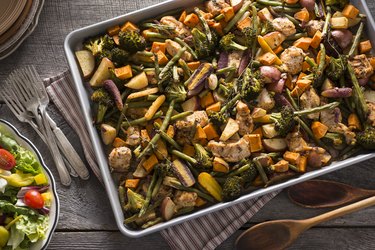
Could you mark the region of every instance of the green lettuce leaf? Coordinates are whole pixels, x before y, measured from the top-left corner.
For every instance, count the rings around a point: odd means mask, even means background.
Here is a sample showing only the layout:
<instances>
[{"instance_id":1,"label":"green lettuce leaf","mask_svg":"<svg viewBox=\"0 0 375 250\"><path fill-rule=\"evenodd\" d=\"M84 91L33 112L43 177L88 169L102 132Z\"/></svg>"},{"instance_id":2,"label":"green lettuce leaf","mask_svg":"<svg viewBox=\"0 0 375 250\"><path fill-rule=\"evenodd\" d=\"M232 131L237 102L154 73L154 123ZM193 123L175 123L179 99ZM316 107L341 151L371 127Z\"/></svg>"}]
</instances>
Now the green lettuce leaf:
<instances>
[{"instance_id":1,"label":"green lettuce leaf","mask_svg":"<svg viewBox=\"0 0 375 250\"><path fill-rule=\"evenodd\" d=\"M34 175L40 173L41 169L40 163L32 152L21 147L18 147L17 151L14 152L17 164L15 168L25 173L30 173Z\"/></svg>"}]
</instances>

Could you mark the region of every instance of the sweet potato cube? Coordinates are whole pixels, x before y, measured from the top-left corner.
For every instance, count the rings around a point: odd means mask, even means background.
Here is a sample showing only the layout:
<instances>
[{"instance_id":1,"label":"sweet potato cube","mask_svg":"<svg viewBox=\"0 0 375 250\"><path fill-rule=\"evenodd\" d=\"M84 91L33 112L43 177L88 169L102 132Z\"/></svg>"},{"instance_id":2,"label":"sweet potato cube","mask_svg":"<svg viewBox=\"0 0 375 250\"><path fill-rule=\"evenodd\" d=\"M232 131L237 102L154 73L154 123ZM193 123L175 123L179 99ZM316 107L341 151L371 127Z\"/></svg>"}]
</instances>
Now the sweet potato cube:
<instances>
[{"instance_id":1,"label":"sweet potato cube","mask_svg":"<svg viewBox=\"0 0 375 250\"><path fill-rule=\"evenodd\" d=\"M115 69L114 72L117 78L122 79L120 80L124 80L132 77L133 76L132 74L132 70L130 65L128 65L118 68Z\"/></svg>"},{"instance_id":2,"label":"sweet potato cube","mask_svg":"<svg viewBox=\"0 0 375 250\"><path fill-rule=\"evenodd\" d=\"M311 126L312 131L315 137L315 138L320 139L323 137L324 137L328 130L328 127L324 124L318 121L314 121Z\"/></svg>"},{"instance_id":3,"label":"sweet potato cube","mask_svg":"<svg viewBox=\"0 0 375 250\"><path fill-rule=\"evenodd\" d=\"M310 45L312 48L317 49L319 47L322 40L322 33L319 29L318 32L317 30L313 37Z\"/></svg>"},{"instance_id":4,"label":"sweet potato cube","mask_svg":"<svg viewBox=\"0 0 375 250\"><path fill-rule=\"evenodd\" d=\"M301 79L296 81L298 82L296 83L297 85L302 91L303 92L309 88L312 82L311 80L305 79Z\"/></svg>"},{"instance_id":5,"label":"sweet potato cube","mask_svg":"<svg viewBox=\"0 0 375 250\"><path fill-rule=\"evenodd\" d=\"M202 108L205 108L209 106L210 105L215 103L215 98L214 100L212 92L208 92L206 95L201 98L200 99L200 104Z\"/></svg>"},{"instance_id":6,"label":"sweet potato cube","mask_svg":"<svg viewBox=\"0 0 375 250\"><path fill-rule=\"evenodd\" d=\"M296 47L300 48L305 51L307 51L309 48L311 44L312 40L312 38L307 37L303 37L301 38L296 41L295 41L293 45Z\"/></svg>"},{"instance_id":7,"label":"sweet potato cube","mask_svg":"<svg viewBox=\"0 0 375 250\"><path fill-rule=\"evenodd\" d=\"M263 134L262 127L258 127L258 128L251 132L251 134L259 135L261 140L263 136Z\"/></svg>"},{"instance_id":8,"label":"sweet potato cube","mask_svg":"<svg viewBox=\"0 0 375 250\"><path fill-rule=\"evenodd\" d=\"M155 155L156 155L159 160L163 160L167 158L168 156L168 151L166 143L165 144L164 140L159 139L156 144L156 148L154 150Z\"/></svg>"},{"instance_id":9,"label":"sweet potato cube","mask_svg":"<svg viewBox=\"0 0 375 250\"><path fill-rule=\"evenodd\" d=\"M360 129L362 128L361 123L357 114L355 113L351 113L348 117L348 125L350 129L358 130L362 130Z\"/></svg>"},{"instance_id":10,"label":"sweet potato cube","mask_svg":"<svg viewBox=\"0 0 375 250\"><path fill-rule=\"evenodd\" d=\"M261 135L259 134L248 134L250 135L246 135L246 140L249 142L250 148L251 153L258 152L263 150L263 147L261 139Z\"/></svg>"},{"instance_id":11,"label":"sweet potato cube","mask_svg":"<svg viewBox=\"0 0 375 250\"><path fill-rule=\"evenodd\" d=\"M266 20L271 21L274 19L272 15L268 9L268 7L267 9L266 7L258 11L258 15L261 20L266 21Z\"/></svg>"},{"instance_id":12,"label":"sweet potato cube","mask_svg":"<svg viewBox=\"0 0 375 250\"><path fill-rule=\"evenodd\" d=\"M128 188L137 188L140 181L140 179L127 179L125 182L125 187Z\"/></svg>"},{"instance_id":13,"label":"sweet potato cube","mask_svg":"<svg viewBox=\"0 0 375 250\"><path fill-rule=\"evenodd\" d=\"M357 16L360 12L357 8L350 4L349 4L345 6L342 12L343 16L348 17L346 18L350 18L352 19L357 17Z\"/></svg>"},{"instance_id":14,"label":"sweet potato cube","mask_svg":"<svg viewBox=\"0 0 375 250\"><path fill-rule=\"evenodd\" d=\"M192 62L188 62L187 65L188 66L190 70L194 70L198 68L200 65L200 61L194 61Z\"/></svg>"},{"instance_id":15,"label":"sweet potato cube","mask_svg":"<svg viewBox=\"0 0 375 250\"><path fill-rule=\"evenodd\" d=\"M184 10L181 14L179 18L179 21L182 22L184 21L187 15L187 12Z\"/></svg>"},{"instance_id":16,"label":"sweet potato cube","mask_svg":"<svg viewBox=\"0 0 375 250\"><path fill-rule=\"evenodd\" d=\"M219 112L221 108L221 102L217 102L213 104L212 104L206 108L207 113L209 111L215 112Z\"/></svg>"},{"instance_id":17,"label":"sweet potato cube","mask_svg":"<svg viewBox=\"0 0 375 250\"><path fill-rule=\"evenodd\" d=\"M218 34L222 36L224 35L223 30L223 24L221 22L217 23L217 22L213 24L212 27Z\"/></svg>"},{"instance_id":18,"label":"sweet potato cube","mask_svg":"<svg viewBox=\"0 0 375 250\"><path fill-rule=\"evenodd\" d=\"M283 156L284 160L285 160L292 164L297 164L299 162L300 158L300 154L296 152L286 151Z\"/></svg>"},{"instance_id":19,"label":"sweet potato cube","mask_svg":"<svg viewBox=\"0 0 375 250\"><path fill-rule=\"evenodd\" d=\"M122 139L118 137L116 137L113 142L112 145L112 146L116 148L119 147L126 146L126 142Z\"/></svg>"},{"instance_id":20,"label":"sweet potato cube","mask_svg":"<svg viewBox=\"0 0 375 250\"><path fill-rule=\"evenodd\" d=\"M151 52L157 53L155 52L162 51L164 53L165 53L166 45L165 43L161 42L153 42L151 49Z\"/></svg>"},{"instance_id":21,"label":"sweet potato cube","mask_svg":"<svg viewBox=\"0 0 375 250\"><path fill-rule=\"evenodd\" d=\"M203 128L203 129L206 134L207 138L207 140L211 140L219 137L218 133L216 131L216 129L215 129L213 124L211 123L207 125Z\"/></svg>"},{"instance_id":22,"label":"sweet potato cube","mask_svg":"<svg viewBox=\"0 0 375 250\"><path fill-rule=\"evenodd\" d=\"M156 53L159 65L163 66L167 64L169 60L165 54L160 50L159 49ZM155 58L153 56L153 62Z\"/></svg>"},{"instance_id":23,"label":"sweet potato cube","mask_svg":"<svg viewBox=\"0 0 375 250\"><path fill-rule=\"evenodd\" d=\"M307 157L305 156L301 156L299 162L297 164L298 171L302 173L306 172L307 161Z\"/></svg>"},{"instance_id":24,"label":"sweet potato cube","mask_svg":"<svg viewBox=\"0 0 375 250\"><path fill-rule=\"evenodd\" d=\"M361 54L364 54L370 51L371 51L372 47L370 40L365 40L367 41L360 42L359 46L359 50Z\"/></svg>"},{"instance_id":25,"label":"sweet potato cube","mask_svg":"<svg viewBox=\"0 0 375 250\"><path fill-rule=\"evenodd\" d=\"M141 136L141 141L142 147L148 146L146 145L149 143L150 139L149 135L147 131L147 129L142 129L140 134Z\"/></svg>"},{"instance_id":26,"label":"sweet potato cube","mask_svg":"<svg viewBox=\"0 0 375 250\"><path fill-rule=\"evenodd\" d=\"M201 197L197 197L197 199L195 201L195 205L196 207L200 207L206 204L207 202L203 199Z\"/></svg>"},{"instance_id":27,"label":"sweet potato cube","mask_svg":"<svg viewBox=\"0 0 375 250\"><path fill-rule=\"evenodd\" d=\"M113 36L118 34L120 30L121 30L119 25L117 25L112 27L111 27L107 29L107 31L108 35L113 37Z\"/></svg>"},{"instance_id":28,"label":"sweet potato cube","mask_svg":"<svg viewBox=\"0 0 375 250\"><path fill-rule=\"evenodd\" d=\"M193 28L199 23L199 19L197 15L194 13L190 13L192 14L187 15L184 20L183 23L187 26L191 28Z\"/></svg>"},{"instance_id":29,"label":"sweet potato cube","mask_svg":"<svg viewBox=\"0 0 375 250\"><path fill-rule=\"evenodd\" d=\"M183 153L192 157L194 157L195 153L195 149L194 146L188 144L184 144L183 150L182 151Z\"/></svg>"},{"instance_id":30,"label":"sweet potato cube","mask_svg":"<svg viewBox=\"0 0 375 250\"><path fill-rule=\"evenodd\" d=\"M223 8L220 12L224 15L224 20L227 22L233 18L234 16L234 11L233 7L229 6L231 7L227 7Z\"/></svg>"},{"instance_id":31,"label":"sweet potato cube","mask_svg":"<svg viewBox=\"0 0 375 250\"><path fill-rule=\"evenodd\" d=\"M275 54L268 52L262 55L258 58L259 62L263 65L269 66L274 64L277 58L277 56Z\"/></svg>"},{"instance_id":32,"label":"sweet potato cube","mask_svg":"<svg viewBox=\"0 0 375 250\"><path fill-rule=\"evenodd\" d=\"M158 159L155 154L152 154L151 156L144 161L142 165L145 170L149 173L150 173L155 165L158 164ZM161 141L160 139L159 141Z\"/></svg>"},{"instance_id":33,"label":"sweet potato cube","mask_svg":"<svg viewBox=\"0 0 375 250\"><path fill-rule=\"evenodd\" d=\"M310 17L309 18L309 13L307 9L305 8L301 9L303 10L297 12L294 14L294 18L302 22L308 22Z\"/></svg>"},{"instance_id":34,"label":"sweet potato cube","mask_svg":"<svg viewBox=\"0 0 375 250\"><path fill-rule=\"evenodd\" d=\"M196 132L194 138L196 140L207 139L207 136L205 132L201 126L199 125L197 125L196 128Z\"/></svg>"},{"instance_id":35,"label":"sweet potato cube","mask_svg":"<svg viewBox=\"0 0 375 250\"><path fill-rule=\"evenodd\" d=\"M272 165L272 169L276 172L287 172L289 169L289 162L285 160L281 160L279 161L275 164Z\"/></svg>"},{"instance_id":36,"label":"sweet potato cube","mask_svg":"<svg viewBox=\"0 0 375 250\"><path fill-rule=\"evenodd\" d=\"M240 30L242 30L247 27L250 27L252 22L251 23L251 18L249 17L247 17L237 23L237 28Z\"/></svg>"},{"instance_id":37,"label":"sweet potato cube","mask_svg":"<svg viewBox=\"0 0 375 250\"><path fill-rule=\"evenodd\" d=\"M167 130L166 134L171 138L173 138L175 134L175 130L173 125L169 125L167 129Z\"/></svg>"},{"instance_id":38,"label":"sweet potato cube","mask_svg":"<svg viewBox=\"0 0 375 250\"><path fill-rule=\"evenodd\" d=\"M283 45L280 45L274 49L273 50L274 54L278 54L282 52L284 49L282 46Z\"/></svg>"},{"instance_id":39,"label":"sweet potato cube","mask_svg":"<svg viewBox=\"0 0 375 250\"><path fill-rule=\"evenodd\" d=\"M125 32L126 31L139 31L139 29L136 25L129 21L127 22L121 27L121 31Z\"/></svg>"}]
</instances>

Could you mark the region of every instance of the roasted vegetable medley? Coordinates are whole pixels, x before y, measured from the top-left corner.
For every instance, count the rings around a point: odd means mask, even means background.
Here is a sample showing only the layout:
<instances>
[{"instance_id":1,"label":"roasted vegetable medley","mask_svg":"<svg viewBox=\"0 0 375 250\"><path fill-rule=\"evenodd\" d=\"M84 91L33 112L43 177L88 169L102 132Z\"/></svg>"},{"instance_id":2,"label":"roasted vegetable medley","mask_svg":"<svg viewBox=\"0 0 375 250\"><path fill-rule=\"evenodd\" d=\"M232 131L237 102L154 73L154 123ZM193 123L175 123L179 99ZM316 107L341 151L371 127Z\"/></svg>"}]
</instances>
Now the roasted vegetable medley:
<instances>
[{"instance_id":1,"label":"roasted vegetable medley","mask_svg":"<svg viewBox=\"0 0 375 250\"><path fill-rule=\"evenodd\" d=\"M365 15L346 0L253 0L209 0L200 6L165 15L136 24L130 22L107 29L107 34L87 39L76 55L84 76L89 81L93 91L91 97L95 112L94 120L108 151L109 166L119 180L119 196L125 216L125 223L134 228L145 228L218 202L233 200L255 188L269 185L327 165L333 161L345 159L362 150L375 148L375 73L375 57L371 55L372 44L364 35Z\"/></svg>"}]
</instances>

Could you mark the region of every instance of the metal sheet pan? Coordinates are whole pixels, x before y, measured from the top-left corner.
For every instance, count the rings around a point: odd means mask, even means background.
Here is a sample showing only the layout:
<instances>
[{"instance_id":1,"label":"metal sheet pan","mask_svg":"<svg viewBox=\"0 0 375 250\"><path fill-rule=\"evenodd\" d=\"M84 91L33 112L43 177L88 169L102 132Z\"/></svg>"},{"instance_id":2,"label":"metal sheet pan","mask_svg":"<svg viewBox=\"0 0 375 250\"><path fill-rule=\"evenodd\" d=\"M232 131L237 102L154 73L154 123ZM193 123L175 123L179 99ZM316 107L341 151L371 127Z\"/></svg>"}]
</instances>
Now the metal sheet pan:
<instances>
[{"instance_id":1,"label":"metal sheet pan","mask_svg":"<svg viewBox=\"0 0 375 250\"><path fill-rule=\"evenodd\" d=\"M265 188L261 188L248 194L244 195L238 199L231 202L219 203L191 214L179 217L144 230L135 230L130 228L123 224L124 217L117 194L117 185L112 178L107 163L107 155L105 155L99 135L92 123L92 118L89 97L86 91L84 82L81 76L79 68L74 55L74 52L82 47L83 40L88 37L97 35L105 32L108 27L124 23L126 21L138 22L150 18L157 16L169 11L196 5L202 2L201 0L193 0L189 1L183 0L169 0L164 2L111 19L79 29L72 32L65 38L64 48L68 62L74 81L84 115L85 122L94 146L95 153L104 179L105 186L119 230L125 235L131 237L139 237L162 230L166 228L210 213L259 196L320 176L369 159L375 157L375 153L364 154L342 161L333 163L321 169L306 173L294 179L275 185ZM366 33L375 45L375 24L371 14L366 4L365 0L353 0L352 3L363 13L367 15Z\"/></svg>"}]
</instances>

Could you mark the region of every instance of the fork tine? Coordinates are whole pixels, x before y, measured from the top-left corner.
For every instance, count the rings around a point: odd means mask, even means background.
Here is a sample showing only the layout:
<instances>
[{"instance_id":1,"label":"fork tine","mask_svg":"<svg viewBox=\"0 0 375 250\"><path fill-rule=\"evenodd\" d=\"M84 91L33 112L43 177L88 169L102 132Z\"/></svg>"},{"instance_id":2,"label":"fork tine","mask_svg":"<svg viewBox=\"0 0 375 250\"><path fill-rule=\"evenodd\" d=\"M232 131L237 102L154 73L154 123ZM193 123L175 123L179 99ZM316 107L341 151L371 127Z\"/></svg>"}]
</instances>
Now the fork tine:
<instances>
[{"instance_id":1,"label":"fork tine","mask_svg":"<svg viewBox=\"0 0 375 250\"><path fill-rule=\"evenodd\" d=\"M31 78L34 85L35 86L37 91L40 98L46 97L47 94L42 80L40 77L40 76L36 70L36 69L33 65L28 67L29 75Z\"/></svg>"},{"instance_id":2,"label":"fork tine","mask_svg":"<svg viewBox=\"0 0 375 250\"><path fill-rule=\"evenodd\" d=\"M18 105L15 102L15 98L14 100L13 96L11 97L9 92L5 91L5 89L2 91L0 91L0 95L3 99L5 103L6 103L8 107L16 117L20 120L21 120L21 115L22 111L20 110Z\"/></svg>"}]
</instances>

